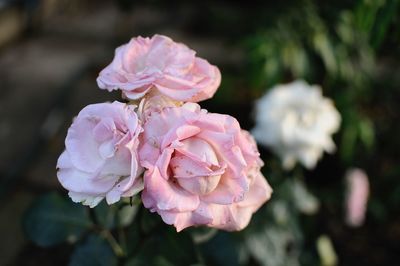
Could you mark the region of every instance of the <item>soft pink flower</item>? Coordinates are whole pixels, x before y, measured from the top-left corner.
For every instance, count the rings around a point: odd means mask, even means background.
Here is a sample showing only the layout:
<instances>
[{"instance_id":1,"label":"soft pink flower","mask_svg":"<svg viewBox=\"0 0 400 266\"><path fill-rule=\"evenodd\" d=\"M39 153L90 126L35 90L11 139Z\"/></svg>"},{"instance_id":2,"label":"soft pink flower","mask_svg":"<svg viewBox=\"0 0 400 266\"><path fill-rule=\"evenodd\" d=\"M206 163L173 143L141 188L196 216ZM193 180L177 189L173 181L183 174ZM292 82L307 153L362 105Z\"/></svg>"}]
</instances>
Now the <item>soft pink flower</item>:
<instances>
[{"instance_id":1,"label":"soft pink flower","mask_svg":"<svg viewBox=\"0 0 400 266\"><path fill-rule=\"evenodd\" d=\"M134 110L135 106L124 104L116 101L112 103L91 104L82 109L69 129L65 142L66 149L59 158L57 165L58 170L57 175L60 182L65 189L69 190L69 195L74 202L80 202L91 207L95 206L105 197L108 204L116 203L122 197L130 197L142 189L143 185L142 179L137 177L143 171L138 162L137 148L139 143L138 137L142 130Z\"/></svg>"},{"instance_id":2,"label":"soft pink flower","mask_svg":"<svg viewBox=\"0 0 400 266\"><path fill-rule=\"evenodd\" d=\"M359 169L351 169L346 173L347 191L346 214L346 223L350 226L356 227L362 225L364 221L368 198L369 196L369 183L368 178L366 174L363 170Z\"/></svg>"},{"instance_id":3,"label":"soft pink flower","mask_svg":"<svg viewBox=\"0 0 400 266\"><path fill-rule=\"evenodd\" d=\"M221 77L220 72L217 67L212 65L205 60L195 56L195 52L183 44L173 42L170 38L160 35L155 35L151 38L141 38L143 37L132 38L129 43L121 46L116 49L115 56L111 64L101 71L97 80L98 86L102 89L106 89L110 91L120 89L127 98L132 99L138 99L143 97L153 86L161 93L175 100L183 101L196 102L211 98L220 84Z\"/></svg>"},{"instance_id":4,"label":"soft pink flower","mask_svg":"<svg viewBox=\"0 0 400 266\"><path fill-rule=\"evenodd\" d=\"M253 213L270 198L272 190L261 173L260 168L262 164L254 141L247 131L241 130L237 120L227 115L209 113L205 110L201 110L199 105L192 103L187 103L180 107L169 107L150 114L145 122L139 150L141 165L146 168L144 179L145 188L142 193L142 199L145 207L160 214L165 223L174 224L178 232L192 225L205 225L226 230L241 230L248 224Z\"/></svg>"}]
</instances>

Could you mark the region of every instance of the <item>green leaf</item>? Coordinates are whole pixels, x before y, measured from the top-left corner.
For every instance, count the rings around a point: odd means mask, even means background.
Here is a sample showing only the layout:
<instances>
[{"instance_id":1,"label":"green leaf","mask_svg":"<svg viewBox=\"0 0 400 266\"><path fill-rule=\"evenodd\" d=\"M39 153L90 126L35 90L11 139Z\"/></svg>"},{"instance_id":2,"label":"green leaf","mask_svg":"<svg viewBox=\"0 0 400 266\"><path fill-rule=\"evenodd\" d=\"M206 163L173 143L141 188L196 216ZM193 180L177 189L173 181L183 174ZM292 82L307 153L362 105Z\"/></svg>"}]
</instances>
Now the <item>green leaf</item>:
<instances>
[{"instance_id":1,"label":"green leaf","mask_svg":"<svg viewBox=\"0 0 400 266\"><path fill-rule=\"evenodd\" d=\"M281 200L277 197L274 201L269 204L270 211L272 212L273 217L276 224L281 225L286 225L289 221L291 217L290 218L289 202L286 200Z\"/></svg>"},{"instance_id":2,"label":"green leaf","mask_svg":"<svg viewBox=\"0 0 400 266\"><path fill-rule=\"evenodd\" d=\"M378 221L382 223L382 222L386 221L388 216L388 212L386 208L384 203L377 199L372 199L374 198L370 199L368 205L368 209L371 215Z\"/></svg>"},{"instance_id":3,"label":"green leaf","mask_svg":"<svg viewBox=\"0 0 400 266\"><path fill-rule=\"evenodd\" d=\"M369 118L364 118L360 120L359 125L359 137L361 141L368 150L371 150L374 144L375 138L375 133L374 126L372 122Z\"/></svg>"},{"instance_id":4,"label":"green leaf","mask_svg":"<svg viewBox=\"0 0 400 266\"><path fill-rule=\"evenodd\" d=\"M351 125L346 125L348 126L344 127L341 142L341 157L346 161L350 161L354 154L355 150L355 146L357 139L358 132L357 128Z\"/></svg>"},{"instance_id":5,"label":"green leaf","mask_svg":"<svg viewBox=\"0 0 400 266\"><path fill-rule=\"evenodd\" d=\"M328 36L326 34L319 32L321 33L316 33L313 37L313 44L315 49L320 55L328 72L334 75L336 75L337 69L337 64L333 48L333 46L330 41Z\"/></svg>"},{"instance_id":6,"label":"green leaf","mask_svg":"<svg viewBox=\"0 0 400 266\"><path fill-rule=\"evenodd\" d=\"M129 258L132 254L134 254L144 237L141 233L140 230L140 224L136 221L133 223L127 228L126 233L126 246L125 250Z\"/></svg>"},{"instance_id":7,"label":"green leaf","mask_svg":"<svg viewBox=\"0 0 400 266\"><path fill-rule=\"evenodd\" d=\"M260 265L273 266L299 265L299 256L303 241L303 235L299 221L300 217L299 208L296 204L296 196L294 196L294 180L287 179L280 184L274 187L274 196L271 201L255 213L249 226L243 231L244 235L244 240L245 246L253 259L257 261Z\"/></svg>"},{"instance_id":8,"label":"green leaf","mask_svg":"<svg viewBox=\"0 0 400 266\"><path fill-rule=\"evenodd\" d=\"M293 198L293 202L297 209L301 212L309 215L314 214L318 211L319 207L319 202L317 198L312 194L309 192L306 186L302 181L297 178L294 178L291 185L292 192Z\"/></svg>"},{"instance_id":9,"label":"green leaf","mask_svg":"<svg viewBox=\"0 0 400 266\"><path fill-rule=\"evenodd\" d=\"M154 213L152 213L148 210L144 208L141 209L142 213L140 222L141 230L145 233L151 233L159 224L163 223L160 216L158 214Z\"/></svg>"},{"instance_id":10,"label":"green leaf","mask_svg":"<svg viewBox=\"0 0 400 266\"><path fill-rule=\"evenodd\" d=\"M290 230L275 226L267 226L264 231L256 234L248 234L246 238L246 244L249 251L258 262L262 265L269 266L269 265L282 266L290 265L292 266L299 265L298 259L299 255L299 247L294 235Z\"/></svg>"},{"instance_id":11,"label":"green leaf","mask_svg":"<svg viewBox=\"0 0 400 266\"><path fill-rule=\"evenodd\" d=\"M75 240L80 237L83 232L88 229L91 225L87 211L83 206L75 203L57 194L53 193L41 197L35 201L26 213L23 222L24 229L28 237L39 246L47 247L61 243L67 240Z\"/></svg>"},{"instance_id":12,"label":"green leaf","mask_svg":"<svg viewBox=\"0 0 400 266\"><path fill-rule=\"evenodd\" d=\"M73 253L71 257L70 266L112 266L117 265L117 259L108 243L104 239L99 236L95 235L90 235L86 241L82 244L77 246Z\"/></svg>"},{"instance_id":13,"label":"green leaf","mask_svg":"<svg viewBox=\"0 0 400 266\"><path fill-rule=\"evenodd\" d=\"M153 234L143 241L141 248L136 253L125 265L126 266L154 265L165 266L173 265L178 266L182 265L183 266L194 264L198 262L197 255L193 242L189 234L185 232L176 233L172 228L163 227L162 230L155 232L153 230Z\"/></svg>"},{"instance_id":14,"label":"green leaf","mask_svg":"<svg viewBox=\"0 0 400 266\"><path fill-rule=\"evenodd\" d=\"M381 45L385 38L389 28L390 24L398 14L398 9L399 1L397 0L389 0L382 8L378 13L376 17L376 20L372 30L370 34L371 41L374 48L379 48L380 44Z\"/></svg>"},{"instance_id":15,"label":"green leaf","mask_svg":"<svg viewBox=\"0 0 400 266\"><path fill-rule=\"evenodd\" d=\"M103 201L99 205L94 208L95 213L97 222L105 228L108 229L112 229L116 227L123 227L129 225L133 220L138 209L138 206L134 205L133 207L128 204L120 205L119 204L109 205Z\"/></svg>"},{"instance_id":16,"label":"green leaf","mask_svg":"<svg viewBox=\"0 0 400 266\"><path fill-rule=\"evenodd\" d=\"M236 242L232 234L227 232L219 231L215 237L209 241L201 245L201 249L202 253L206 259L207 265L235 266L239 264L239 246Z\"/></svg>"},{"instance_id":17,"label":"green leaf","mask_svg":"<svg viewBox=\"0 0 400 266\"><path fill-rule=\"evenodd\" d=\"M200 227L196 227L188 228L187 231L188 232L190 233L193 239L193 240L196 244L200 244L208 241L212 239L218 232L219 231L215 228L213 228L202 226Z\"/></svg>"},{"instance_id":18,"label":"green leaf","mask_svg":"<svg viewBox=\"0 0 400 266\"><path fill-rule=\"evenodd\" d=\"M109 206L105 201L101 201L94 209L94 212L96 217L96 221L102 226L107 229L111 229L114 228L115 224L115 217L117 209L115 205Z\"/></svg>"},{"instance_id":19,"label":"green leaf","mask_svg":"<svg viewBox=\"0 0 400 266\"><path fill-rule=\"evenodd\" d=\"M118 211L118 217L117 215L118 220L117 222L119 226L123 226L122 227L130 225L134 219L138 211L139 207L136 205L132 206L128 205L123 205L125 206L120 207Z\"/></svg>"}]
</instances>

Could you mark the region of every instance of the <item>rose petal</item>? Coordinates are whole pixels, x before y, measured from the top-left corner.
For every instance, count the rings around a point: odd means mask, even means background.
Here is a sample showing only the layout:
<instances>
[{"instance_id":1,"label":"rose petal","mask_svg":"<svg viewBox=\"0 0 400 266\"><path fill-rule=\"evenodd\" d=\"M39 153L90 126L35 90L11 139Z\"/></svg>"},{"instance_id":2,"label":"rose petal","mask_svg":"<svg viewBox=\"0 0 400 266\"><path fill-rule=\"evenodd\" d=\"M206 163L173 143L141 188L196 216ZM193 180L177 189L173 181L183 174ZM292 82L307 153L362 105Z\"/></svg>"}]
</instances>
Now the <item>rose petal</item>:
<instances>
[{"instance_id":1,"label":"rose petal","mask_svg":"<svg viewBox=\"0 0 400 266\"><path fill-rule=\"evenodd\" d=\"M154 168L152 173L147 172L144 177L145 187L144 193L142 193L142 198L146 208L161 210L182 211L191 211L195 210L198 206L200 202L198 196L181 189L171 181L165 180L161 175L158 168ZM145 204L151 201L156 203L156 205L151 205ZM153 198L148 201L147 202L146 198Z\"/></svg>"}]
</instances>

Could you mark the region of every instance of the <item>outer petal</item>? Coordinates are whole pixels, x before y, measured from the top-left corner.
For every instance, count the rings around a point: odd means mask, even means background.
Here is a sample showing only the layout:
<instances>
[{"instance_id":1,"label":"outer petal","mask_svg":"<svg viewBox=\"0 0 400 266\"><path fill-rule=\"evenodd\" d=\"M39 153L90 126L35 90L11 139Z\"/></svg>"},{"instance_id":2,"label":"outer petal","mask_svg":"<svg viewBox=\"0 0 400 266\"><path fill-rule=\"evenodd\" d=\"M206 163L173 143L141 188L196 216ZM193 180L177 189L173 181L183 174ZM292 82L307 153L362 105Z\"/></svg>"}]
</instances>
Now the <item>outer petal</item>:
<instances>
[{"instance_id":1,"label":"outer petal","mask_svg":"<svg viewBox=\"0 0 400 266\"><path fill-rule=\"evenodd\" d=\"M143 202L146 208L149 208L155 210L167 210L183 212L195 210L199 205L200 201L198 196L190 193L184 190L175 184L171 181L167 181L161 176L159 171L156 166L151 173L147 172L144 178L145 185L145 189L142 195Z\"/></svg>"},{"instance_id":2,"label":"outer petal","mask_svg":"<svg viewBox=\"0 0 400 266\"><path fill-rule=\"evenodd\" d=\"M221 74L218 68L214 66L209 64L206 60L200 58L196 58L195 66L193 72L197 73L201 73L205 78L195 86L199 88L199 92L190 99L191 102L197 102L212 98L220 85L221 81Z\"/></svg>"},{"instance_id":3,"label":"outer petal","mask_svg":"<svg viewBox=\"0 0 400 266\"><path fill-rule=\"evenodd\" d=\"M207 203L212 203L224 205L228 205L243 200L244 195L248 188L248 182L244 176L240 179L234 179L228 174L224 174L221 178L220 182L215 190L209 194L202 196L201 200Z\"/></svg>"},{"instance_id":4,"label":"outer petal","mask_svg":"<svg viewBox=\"0 0 400 266\"><path fill-rule=\"evenodd\" d=\"M60 168L57 173L58 179L64 188L70 191L77 192L83 194L96 195L105 193L112 188L117 181L116 177L103 180L94 180L92 174L85 172L79 170L75 168ZM68 164L67 160L70 160L70 156L68 154L65 150L61 158L62 164Z\"/></svg>"},{"instance_id":5,"label":"outer petal","mask_svg":"<svg viewBox=\"0 0 400 266\"><path fill-rule=\"evenodd\" d=\"M93 196L85 194L78 193L70 191L68 194L74 203L81 203L90 207L91 208L93 208L98 205L98 203L104 198L100 196Z\"/></svg>"},{"instance_id":6,"label":"outer petal","mask_svg":"<svg viewBox=\"0 0 400 266\"><path fill-rule=\"evenodd\" d=\"M265 178L259 171L255 171L254 175L253 179L254 178L253 182L250 187L250 190L247 192L243 201L237 203L237 207L242 208L249 208L254 212L259 208L267 201L270 199L272 193L272 189L268 183Z\"/></svg>"},{"instance_id":7,"label":"outer petal","mask_svg":"<svg viewBox=\"0 0 400 266\"><path fill-rule=\"evenodd\" d=\"M66 147L70 155L70 159L73 165L82 171L93 172L97 171L101 167L105 160L100 156L99 149L99 144L95 140L92 135L92 131L95 125L95 121L92 121L86 118L82 118L78 116L78 118L74 122L69 129L65 142Z\"/></svg>"},{"instance_id":8,"label":"outer petal","mask_svg":"<svg viewBox=\"0 0 400 266\"><path fill-rule=\"evenodd\" d=\"M192 212L184 212L162 211L158 211L164 222L168 224L173 224L176 228L177 232L179 232L186 228L191 226L202 225L207 225L211 223L213 219L211 214L207 205L201 203L196 210Z\"/></svg>"},{"instance_id":9,"label":"outer petal","mask_svg":"<svg viewBox=\"0 0 400 266\"><path fill-rule=\"evenodd\" d=\"M241 230L247 226L250 221L252 214L258 210L271 196L272 190L262 175L258 174L255 179L248 192L245 196L244 200L235 204L231 205L223 205L211 204L210 207L214 218L212 224L209 226L230 231L234 231Z\"/></svg>"}]
</instances>

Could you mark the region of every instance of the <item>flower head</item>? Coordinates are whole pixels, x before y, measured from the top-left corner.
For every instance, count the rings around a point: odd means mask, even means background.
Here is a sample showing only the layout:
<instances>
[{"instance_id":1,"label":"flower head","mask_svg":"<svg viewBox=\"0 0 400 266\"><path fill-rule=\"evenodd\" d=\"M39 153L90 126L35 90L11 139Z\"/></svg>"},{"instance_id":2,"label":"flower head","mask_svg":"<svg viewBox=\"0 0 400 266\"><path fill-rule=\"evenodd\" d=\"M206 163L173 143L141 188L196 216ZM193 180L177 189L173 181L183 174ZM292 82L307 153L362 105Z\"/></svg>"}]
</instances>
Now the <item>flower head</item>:
<instances>
[{"instance_id":1,"label":"flower head","mask_svg":"<svg viewBox=\"0 0 400 266\"><path fill-rule=\"evenodd\" d=\"M286 169L292 168L298 160L307 168L314 168L317 162L322 156L323 152L333 152L335 149L335 145L331 137L339 128L341 118L339 113L335 108L333 102L329 99L323 97L320 87L316 86L311 86L302 81L295 81L295 82L274 87L269 92L256 102L255 114L256 125L252 132L259 143L269 147L280 156Z\"/></svg>"},{"instance_id":2,"label":"flower head","mask_svg":"<svg viewBox=\"0 0 400 266\"><path fill-rule=\"evenodd\" d=\"M121 46L116 49L115 56L111 64L101 71L97 80L98 86L102 89L106 89L110 91L120 89L127 98L135 100L141 98L154 87L158 92L178 101L198 102L212 97L220 84L221 76L219 69L209 63L205 60L196 56L195 52L183 44L174 42L170 38L160 35L155 35L151 38L141 38L143 37L132 38L130 42Z\"/></svg>"},{"instance_id":3,"label":"flower head","mask_svg":"<svg viewBox=\"0 0 400 266\"><path fill-rule=\"evenodd\" d=\"M260 171L262 164L254 141L248 132L241 130L237 121L230 116L211 113L201 110L197 104L187 103L180 107L170 107L151 113L144 125L144 132L142 136L139 153L142 166L146 169L144 176L144 184L145 188L142 194L142 199L145 206L153 212L157 212L166 223L175 225L178 231L193 225L204 225L229 230L239 230L245 227L249 222L252 214L270 197L271 189Z\"/></svg>"},{"instance_id":4,"label":"flower head","mask_svg":"<svg viewBox=\"0 0 400 266\"><path fill-rule=\"evenodd\" d=\"M137 152L139 132L143 132L133 106L114 101L116 102L110 103L91 104L82 109L69 129L65 142L66 149L59 158L57 164L58 171L57 175L60 182L65 189L69 190L69 195L73 201L94 207L104 198L111 204L119 201L121 197L130 197L142 189L144 183L138 176L142 173L142 169L139 165Z\"/></svg>"}]
</instances>

